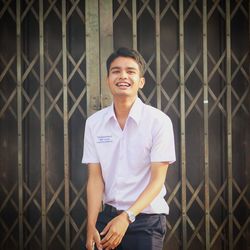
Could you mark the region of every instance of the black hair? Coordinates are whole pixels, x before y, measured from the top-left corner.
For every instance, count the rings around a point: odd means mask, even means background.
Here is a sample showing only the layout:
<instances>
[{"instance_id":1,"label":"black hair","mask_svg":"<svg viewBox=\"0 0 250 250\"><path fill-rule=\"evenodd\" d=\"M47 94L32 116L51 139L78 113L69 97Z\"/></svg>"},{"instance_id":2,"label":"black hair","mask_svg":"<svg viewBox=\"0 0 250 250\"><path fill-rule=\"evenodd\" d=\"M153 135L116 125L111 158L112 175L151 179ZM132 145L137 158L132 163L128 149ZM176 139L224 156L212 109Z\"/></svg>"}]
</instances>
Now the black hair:
<instances>
[{"instance_id":1,"label":"black hair","mask_svg":"<svg viewBox=\"0 0 250 250\"><path fill-rule=\"evenodd\" d=\"M139 52L135 50L123 47L119 48L111 54L108 58L106 62L107 74L108 76L111 64L116 58L121 57L127 57L131 58L135 60L139 66L140 71L140 75L143 76L145 72L146 65L145 61Z\"/></svg>"}]
</instances>

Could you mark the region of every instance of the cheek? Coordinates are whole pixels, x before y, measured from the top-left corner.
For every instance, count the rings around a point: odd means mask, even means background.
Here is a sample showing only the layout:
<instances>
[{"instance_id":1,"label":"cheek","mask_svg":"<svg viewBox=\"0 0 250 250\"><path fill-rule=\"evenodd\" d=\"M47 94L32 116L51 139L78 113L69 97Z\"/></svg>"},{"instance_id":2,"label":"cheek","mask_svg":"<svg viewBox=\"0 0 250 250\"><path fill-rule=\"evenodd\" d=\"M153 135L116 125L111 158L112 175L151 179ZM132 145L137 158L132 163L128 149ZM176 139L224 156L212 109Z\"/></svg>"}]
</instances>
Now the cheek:
<instances>
[{"instance_id":1,"label":"cheek","mask_svg":"<svg viewBox=\"0 0 250 250\"><path fill-rule=\"evenodd\" d=\"M131 79L135 85L136 84L139 88L143 88L144 84L144 83L140 77L136 76L131 76Z\"/></svg>"},{"instance_id":2,"label":"cheek","mask_svg":"<svg viewBox=\"0 0 250 250\"><path fill-rule=\"evenodd\" d=\"M133 82L139 82L139 78L136 76L132 76L130 77Z\"/></svg>"},{"instance_id":3,"label":"cheek","mask_svg":"<svg viewBox=\"0 0 250 250\"><path fill-rule=\"evenodd\" d=\"M111 76L110 75L108 81L109 85L112 85L114 82L116 78L117 77Z\"/></svg>"}]
</instances>

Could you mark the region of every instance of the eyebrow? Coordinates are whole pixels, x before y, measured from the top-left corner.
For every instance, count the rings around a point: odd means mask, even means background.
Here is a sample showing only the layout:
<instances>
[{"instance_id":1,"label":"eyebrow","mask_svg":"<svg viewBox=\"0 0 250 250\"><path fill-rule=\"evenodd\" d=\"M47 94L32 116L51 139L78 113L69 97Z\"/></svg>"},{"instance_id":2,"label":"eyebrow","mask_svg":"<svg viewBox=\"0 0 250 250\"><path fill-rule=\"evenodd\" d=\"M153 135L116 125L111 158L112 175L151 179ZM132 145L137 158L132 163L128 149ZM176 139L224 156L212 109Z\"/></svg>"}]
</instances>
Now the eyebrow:
<instances>
[{"instance_id":1,"label":"eyebrow","mask_svg":"<svg viewBox=\"0 0 250 250\"><path fill-rule=\"evenodd\" d=\"M111 68L110 67L110 71L118 69L121 69L121 67L116 66ZM125 69L134 70L139 70L137 68L133 67L128 67Z\"/></svg>"}]
</instances>

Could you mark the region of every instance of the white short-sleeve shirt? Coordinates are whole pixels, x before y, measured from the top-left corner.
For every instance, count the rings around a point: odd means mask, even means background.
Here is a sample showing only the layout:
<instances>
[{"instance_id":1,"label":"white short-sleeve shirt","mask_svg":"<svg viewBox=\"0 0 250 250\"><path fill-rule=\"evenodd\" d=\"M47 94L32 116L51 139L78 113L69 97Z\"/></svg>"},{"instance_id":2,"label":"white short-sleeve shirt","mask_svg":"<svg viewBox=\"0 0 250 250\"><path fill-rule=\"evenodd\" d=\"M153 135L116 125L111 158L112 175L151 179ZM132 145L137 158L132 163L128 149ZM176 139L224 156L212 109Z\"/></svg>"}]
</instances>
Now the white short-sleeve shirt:
<instances>
[{"instance_id":1,"label":"white short-sleeve shirt","mask_svg":"<svg viewBox=\"0 0 250 250\"><path fill-rule=\"evenodd\" d=\"M149 183L151 172L150 170L151 162L167 162L172 163L176 160L175 152L174 137L172 124L170 118L161 111L143 103L138 97L131 109L123 131L120 127L116 118L113 105L95 113L87 119L85 128L84 149L82 162L87 164L90 163L100 163L105 184L104 198L103 202L113 206L120 210L125 210L129 208L143 191ZM169 213L169 208L164 198L166 191L165 185L162 190L149 206L142 211L144 213Z\"/></svg>"}]
</instances>

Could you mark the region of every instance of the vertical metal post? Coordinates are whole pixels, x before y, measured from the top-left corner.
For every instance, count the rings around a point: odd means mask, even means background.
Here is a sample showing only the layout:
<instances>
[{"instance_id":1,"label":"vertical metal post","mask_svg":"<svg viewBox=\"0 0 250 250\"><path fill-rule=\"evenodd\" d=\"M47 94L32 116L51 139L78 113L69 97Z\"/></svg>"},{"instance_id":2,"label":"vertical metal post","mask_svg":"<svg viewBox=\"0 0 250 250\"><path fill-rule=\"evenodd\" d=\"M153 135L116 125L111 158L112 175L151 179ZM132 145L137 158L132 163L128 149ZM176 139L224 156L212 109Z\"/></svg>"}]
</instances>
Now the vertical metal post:
<instances>
[{"instance_id":1,"label":"vertical metal post","mask_svg":"<svg viewBox=\"0 0 250 250\"><path fill-rule=\"evenodd\" d=\"M46 232L47 234L46 225L47 216L46 211L46 175L45 142L45 102L44 69L44 34L43 11L43 0L39 0L39 50L40 60L39 58L40 64L40 125L41 147L41 197L42 219L42 250L46 250L47 248L47 241Z\"/></svg>"},{"instance_id":2,"label":"vertical metal post","mask_svg":"<svg viewBox=\"0 0 250 250\"><path fill-rule=\"evenodd\" d=\"M249 43L248 52L248 61L250 58L250 1L248 1L248 35L248 45ZM247 241L247 246L250 246L250 228L249 225L246 231L247 236L248 234ZM250 147L250 132L248 128L247 136L248 140L247 140L248 142L245 147L246 149ZM248 84L250 84L250 64L248 67ZM247 183L250 183L250 171L246 171L248 172L247 181ZM250 109L250 93L248 93L248 106ZM247 154L246 161L247 162L249 162L250 158L249 154ZM248 197L250 197L250 190L248 187L247 196ZM250 121L250 119L248 116L248 121Z\"/></svg>"},{"instance_id":3,"label":"vertical metal post","mask_svg":"<svg viewBox=\"0 0 250 250\"><path fill-rule=\"evenodd\" d=\"M21 10L20 1L16 1L16 33L17 67L17 114L18 142L18 195L19 203L18 201L19 229L19 249L23 249L23 237L24 239L23 230L23 149L22 144L23 146L22 140L23 142L22 125L22 79L21 56Z\"/></svg>"},{"instance_id":4,"label":"vertical metal post","mask_svg":"<svg viewBox=\"0 0 250 250\"><path fill-rule=\"evenodd\" d=\"M112 97L110 92L106 83L107 72L106 67L106 60L109 55L113 52L113 9L112 0L104 0L106 1L99 0L99 7L100 37L100 70L101 92L101 108L103 108L111 104L112 100Z\"/></svg>"},{"instance_id":5,"label":"vertical metal post","mask_svg":"<svg viewBox=\"0 0 250 250\"><path fill-rule=\"evenodd\" d=\"M185 83L184 58L184 18L183 1L179 0L179 40L180 62L179 60L180 66L180 98L181 130L181 171L182 193L182 240L183 244L182 249L187 249L187 225L186 212L187 214L186 207L186 149L185 144L186 146L185 138L186 140L185 129Z\"/></svg>"},{"instance_id":6,"label":"vertical metal post","mask_svg":"<svg viewBox=\"0 0 250 250\"><path fill-rule=\"evenodd\" d=\"M248 33L248 45L249 43L248 52L248 57L250 60L250 1L248 1ZM250 64L248 67L248 84L250 84ZM248 173L247 180L249 184L250 182L250 171L247 171ZM250 93L248 93L248 106L250 109ZM247 237L247 246L250 246L250 237ZM250 236L250 228L249 225L246 233ZM250 144L250 140L247 141L249 142L246 145L246 149L249 148ZM249 156L246 158L246 162L249 162L250 158L249 154L246 154ZM247 197L250 197L250 190L248 187ZM250 139L250 132L248 129L248 134L247 138L249 138ZM250 118L248 118L248 121L250 121Z\"/></svg>"},{"instance_id":7,"label":"vertical metal post","mask_svg":"<svg viewBox=\"0 0 250 250\"><path fill-rule=\"evenodd\" d=\"M202 19L203 25L203 93L204 115L204 158L205 186L205 219L206 245L205 243L206 249L210 249L210 212L209 205L210 207L209 195L209 141L208 120L208 72L207 51L207 0L203 0L203 21Z\"/></svg>"},{"instance_id":8,"label":"vertical metal post","mask_svg":"<svg viewBox=\"0 0 250 250\"><path fill-rule=\"evenodd\" d=\"M133 0L132 3L132 26L133 42L133 49L137 50L137 0Z\"/></svg>"},{"instance_id":9,"label":"vertical metal post","mask_svg":"<svg viewBox=\"0 0 250 250\"><path fill-rule=\"evenodd\" d=\"M69 161L68 157L69 153L68 147L69 149L68 123L68 94L67 87L68 89L67 74L67 34L66 30L67 26L66 13L66 0L63 0L62 3L62 52L63 74L63 107L64 141L64 182L65 188L64 186L65 194L65 241L66 245L65 248L69 250L70 248L70 223L69 206L70 202L69 191L69 177L70 179L69 170Z\"/></svg>"},{"instance_id":10,"label":"vertical metal post","mask_svg":"<svg viewBox=\"0 0 250 250\"><path fill-rule=\"evenodd\" d=\"M87 114L88 116L100 109L100 81L99 58L99 44L100 46L99 39L99 9L98 0L93 0L91 1L85 1L86 21L86 75L87 97Z\"/></svg>"},{"instance_id":11,"label":"vertical metal post","mask_svg":"<svg viewBox=\"0 0 250 250\"><path fill-rule=\"evenodd\" d=\"M155 3L155 23L156 41L156 79L157 97L157 108L160 109L161 109L161 59L160 40L160 5L159 0L156 0Z\"/></svg>"},{"instance_id":12,"label":"vertical metal post","mask_svg":"<svg viewBox=\"0 0 250 250\"><path fill-rule=\"evenodd\" d=\"M230 1L226 1L226 73L227 95L227 157L228 179L228 209L229 217L228 215L229 223L228 234L229 246L229 250L233 250L233 212L232 207L233 209L232 202L232 182L233 178L232 173L232 113L231 100L232 102L231 95L232 88L231 85L231 24L230 5Z\"/></svg>"}]
</instances>

